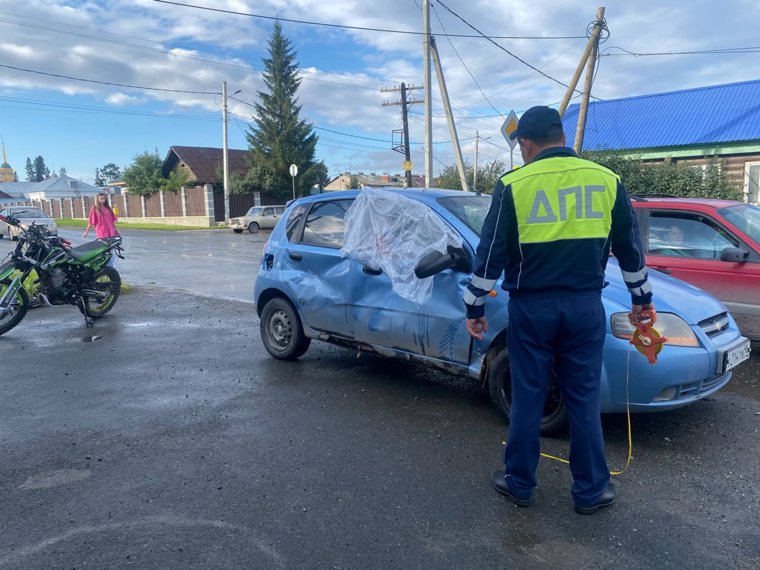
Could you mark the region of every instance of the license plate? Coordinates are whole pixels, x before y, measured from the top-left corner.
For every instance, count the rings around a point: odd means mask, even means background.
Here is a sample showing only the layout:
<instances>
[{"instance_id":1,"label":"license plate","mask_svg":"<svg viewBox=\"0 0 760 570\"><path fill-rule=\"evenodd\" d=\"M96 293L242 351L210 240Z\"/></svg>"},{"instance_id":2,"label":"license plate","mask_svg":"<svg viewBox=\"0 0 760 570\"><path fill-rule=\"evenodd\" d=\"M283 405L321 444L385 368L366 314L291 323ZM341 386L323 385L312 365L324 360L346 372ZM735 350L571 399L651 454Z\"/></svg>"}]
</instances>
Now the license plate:
<instances>
[{"instance_id":1,"label":"license plate","mask_svg":"<svg viewBox=\"0 0 760 570\"><path fill-rule=\"evenodd\" d=\"M746 360L750 357L750 341L747 340L739 346L725 352L723 356L722 369L718 372L726 372L737 366L737 365Z\"/></svg>"}]
</instances>

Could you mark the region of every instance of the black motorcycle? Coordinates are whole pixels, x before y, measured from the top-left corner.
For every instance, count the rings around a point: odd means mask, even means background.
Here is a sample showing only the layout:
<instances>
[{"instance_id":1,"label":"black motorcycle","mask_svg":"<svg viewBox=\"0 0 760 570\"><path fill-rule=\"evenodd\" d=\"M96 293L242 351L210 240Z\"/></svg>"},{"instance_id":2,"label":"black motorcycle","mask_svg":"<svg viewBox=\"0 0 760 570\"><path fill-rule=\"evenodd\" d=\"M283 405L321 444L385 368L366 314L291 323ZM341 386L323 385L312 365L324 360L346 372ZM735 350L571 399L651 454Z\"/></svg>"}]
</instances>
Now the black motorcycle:
<instances>
[{"instance_id":1,"label":"black motorcycle","mask_svg":"<svg viewBox=\"0 0 760 570\"><path fill-rule=\"evenodd\" d=\"M18 242L8 261L0 265L0 335L4 334L21 322L30 306L29 296L23 285L31 278L39 300L43 305L56 305L71 304L76 305L85 317L86 326L91 328L94 319L100 318L110 311L119 297L121 282L120 274L108 264L114 254L122 259L122 237L104 238L73 247L69 241L49 233L46 227L33 224L25 226L12 216L0 216L2 220L20 230Z\"/></svg>"}]
</instances>

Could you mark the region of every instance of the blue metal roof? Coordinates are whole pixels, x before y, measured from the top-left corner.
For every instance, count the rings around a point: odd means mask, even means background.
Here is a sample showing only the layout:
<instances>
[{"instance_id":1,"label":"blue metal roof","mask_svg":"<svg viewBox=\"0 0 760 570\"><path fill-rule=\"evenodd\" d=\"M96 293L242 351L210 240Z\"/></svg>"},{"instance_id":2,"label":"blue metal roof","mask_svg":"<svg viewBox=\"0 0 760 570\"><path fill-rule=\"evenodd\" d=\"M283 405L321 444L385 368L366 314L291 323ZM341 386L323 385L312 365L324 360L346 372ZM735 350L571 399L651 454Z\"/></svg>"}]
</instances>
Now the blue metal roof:
<instances>
[{"instance_id":1,"label":"blue metal roof","mask_svg":"<svg viewBox=\"0 0 760 570\"><path fill-rule=\"evenodd\" d=\"M616 150L647 149L666 147L760 141L760 81L744 82L618 99L590 102L588 111L583 143L583 150ZM568 108L563 118L563 123L567 139L567 146L573 146L580 105L574 104Z\"/></svg>"}]
</instances>

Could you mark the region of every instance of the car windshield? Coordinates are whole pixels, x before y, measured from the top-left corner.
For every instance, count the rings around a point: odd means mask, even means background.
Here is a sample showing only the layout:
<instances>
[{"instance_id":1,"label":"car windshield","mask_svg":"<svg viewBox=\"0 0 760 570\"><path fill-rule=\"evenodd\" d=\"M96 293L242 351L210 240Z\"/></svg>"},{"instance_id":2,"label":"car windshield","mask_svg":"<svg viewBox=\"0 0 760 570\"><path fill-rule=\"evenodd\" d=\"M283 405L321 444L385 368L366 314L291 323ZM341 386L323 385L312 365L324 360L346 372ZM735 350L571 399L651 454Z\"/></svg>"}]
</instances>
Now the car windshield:
<instances>
[{"instance_id":1,"label":"car windshield","mask_svg":"<svg viewBox=\"0 0 760 570\"><path fill-rule=\"evenodd\" d=\"M43 211L35 208L23 208L25 209L12 210L11 212L14 216L18 217L27 218L43 218L47 216Z\"/></svg>"},{"instance_id":2,"label":"car windshield","mask_svg":"<svg viewBox=\"0 0 760 570\"><path fill-rule=\"evenodd\" d=\"M717 210L724 218L747 234L755 243L760 244L760 207L744 204L739 204Z\"/></svg>"},{"instance_id":3,"label":"car windshield","mask_svg":"<svg viewBox=\"0 0 760 570\"><path fill-rule=\"evenodd\" d=\"M491 203L491 195L464 195L462 196L452 196L439 198L438 203L445 208L470 228L479 236L486 216Z\"/></svg>"}]
</instances>

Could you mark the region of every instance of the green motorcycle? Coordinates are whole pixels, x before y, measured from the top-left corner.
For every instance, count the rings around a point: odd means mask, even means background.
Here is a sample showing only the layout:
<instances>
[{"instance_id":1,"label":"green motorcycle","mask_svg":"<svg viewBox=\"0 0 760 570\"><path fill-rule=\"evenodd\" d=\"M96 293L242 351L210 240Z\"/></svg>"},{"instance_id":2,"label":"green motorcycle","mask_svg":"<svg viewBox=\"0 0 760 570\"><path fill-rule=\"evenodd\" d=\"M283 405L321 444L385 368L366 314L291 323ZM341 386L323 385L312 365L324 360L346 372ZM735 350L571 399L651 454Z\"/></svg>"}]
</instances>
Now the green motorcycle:
<instances>
[{"instance_id":1,"label":"green motorcycle","mask_svg":"<svg viewBox=\"0 0 760 570\"><path fill-rule=\"evenodd\" d=\"M119 297L121 282L120 274L109 263L114 255L122 258L122 237L100 239L71 248L71 242L49 233L46 227L33 224L25 226L12 216L0 216L3 221L19 229L19 239L14 251L9 254L10 259L0 265L0 335L5 334L21 322L30 306L29 295L22 285L31 275L36 274L37 278L34 282L38 298L42 304L49 305L75 304L84 316L87 327L91 327L94 319L100 318L110 311Z\"/></svg>"}]
</instances>

